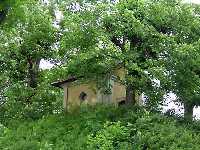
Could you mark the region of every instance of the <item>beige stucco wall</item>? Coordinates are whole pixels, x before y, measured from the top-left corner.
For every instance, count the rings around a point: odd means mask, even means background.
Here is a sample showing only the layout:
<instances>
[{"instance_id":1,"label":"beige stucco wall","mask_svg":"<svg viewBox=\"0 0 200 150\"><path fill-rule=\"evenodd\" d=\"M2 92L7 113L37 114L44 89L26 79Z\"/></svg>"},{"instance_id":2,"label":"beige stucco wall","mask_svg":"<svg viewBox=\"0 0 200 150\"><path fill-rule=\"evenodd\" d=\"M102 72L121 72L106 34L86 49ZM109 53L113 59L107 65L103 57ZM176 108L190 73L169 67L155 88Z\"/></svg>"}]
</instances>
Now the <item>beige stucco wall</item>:
<instances>
[{"instance_id":1,"label":"beige stucco wall","mask_svg":"<svg viewBox=\"0 0 200 150\"><path fill-rule=\"evenodd\" d=\"M127 72L126 71L124 68L119 68L115 70L114 69L113 75L115 75L119 79L121 80L110 80L110 84L112 85L111 93L113 94L104 94L100 92L101 90L96 87L97 85L95 81L90 81L86 83L77 82L77 81L68 83L64 83L63 85L60 86L64 89L64 98L63 105L65 110L73 110L73 108L76 108L82 104L88 104L93 105L97 103L111 104L111 103L118 107L118 105L119 102L125 100L126 94L126 86L121 83L120 82L124 80ZM87 95L87 99L81 102L81 101L79 97L81 92L85 92ZM137 93L136 98L137 104L141 104L141 95Z\"/></svg>"},{"instance_id":2,"label":"beige stucco wall","mask_svg":"<svg viewBox=\"0 0 200 150\"><path fill-rule=\"evenodd\" d=\"M64 90L64 102L63 100L64 108L65 110L70 109L70 108L80 106L80 104L88 104L92 105L98 103L112 103L116 105L117 106L119 102L125 99L126 93L126 86L116 81L111 80L110 82L112 86L112 94L103 94L97 89L95 81L90 81L86 83L74 82L70 83L66 83L63 85L62 86ZM125 68L120 68L114 71L114 75L119 77L122 81L125 77L126 73L124 69ZM81 92L85 92L87 94L87 98L82 103L79 97Z\"/></svg>"},{"instance_id":3,"label":"beige stucco wall","mask_svg":"<svg viewBox=\"0 0 200 150\"><path fill-rule=\"evenodd\" d=\"M119 102L123 100L125 100L126 94L126 89L125 85L122 84L117 82L114 82L113 89L113 94L112 98L113 104L114 102L117 106L118 102Z\"/></svg>"},{"instance_id":4,"label":"beige stucco wall","mask_svg":"<svg viewBox=\"0 0 200 150\"><path fill-rule=\"evenodd\" d=\"M64 101L67 101L67 105L68 107L79 106L81 103L81 102L79 97L81 92L85 92L87 94L86 101L85 99L82 103L85 104L91 104L91 105L96 103L97 96L96 95L96 85L93 83L81 84L75 83L76 84L72 83L73 84L68 85L68 87L67 86L65 87L66 88L63 90L68 92L68 96L64 98ZM66 89L68 88L68 90Z\"/></svg>"},{"instance_id":5,"label":"beige stucco wall","mask_svg":"<svg viewBox=\"0 0 200 150\"><path fill-rule=\"evenodd\" d=\"M120 78L120 80L124 80L126 75L126 70L122 67L123 68L119 68L115 70L114 71L114 75Z\"/></svg>"},{"instance_id":6,"label":"beige stucco wall","mask_svg":"<svg viewBox=\"0 0 200 150\"><path fill-rule=\"evenodd\" d=\"M88 104L93 105L97 103L112 103L116 105L117 107L118 102L122 100L125 96L126 95L126 91L125 86L117 82L112 81L112 94L106 95L107 94L103 94L98 90L97 90L95 82L83 83L71 83L65 84L63 85L64 91L64 102L63 100L64 108L65 110L69 110L78 106L80 106L80 104ZM81 103L81 102L79 97L81 92L85 92L87 95L87 96L86 100Z\"/></svg>"},{"instance_id":7,"label":"beige stucco wall","mask_svg":"<svg viewBox=\"0 0 200 150\"><path fill-rule=\"evenodd\" d=\"M113 100L113 89L114 88L111 88L111 93L110 94L102 93L100 88L98 91L97 94L97 103L108 104L109 104L113 103L112 98ZM112 80L111 80L110 79L109 84L111 84L111 87L114 87L112 86L114 85L114 81Z\"/></svg>"},{"instance_id":8,"label":"beige stucco wall","mask_svg":"<svg viewBox=\"0 0 200 150\"><path fill-rule=\"evenodd\" d=\"M64 90L64 97L63 104L64 110L68 110L67 109L68 95L68 87L67 89L68 84L65 84L62 86Z\"/></svg>"}]
</instances>

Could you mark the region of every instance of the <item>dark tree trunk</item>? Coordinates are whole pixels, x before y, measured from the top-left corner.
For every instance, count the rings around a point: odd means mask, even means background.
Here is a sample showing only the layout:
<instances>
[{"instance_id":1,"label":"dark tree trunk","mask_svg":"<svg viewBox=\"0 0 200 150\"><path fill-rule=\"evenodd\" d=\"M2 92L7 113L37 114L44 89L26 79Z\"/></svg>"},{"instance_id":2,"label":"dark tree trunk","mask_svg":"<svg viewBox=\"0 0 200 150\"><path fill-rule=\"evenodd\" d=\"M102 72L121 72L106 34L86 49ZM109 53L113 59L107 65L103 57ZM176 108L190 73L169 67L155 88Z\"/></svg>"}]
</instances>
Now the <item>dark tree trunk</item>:
<instances>
[{"instance_id":1,"label":"dark tree trunk","mask_svg":"<svg viewBox=\"0 0 200 150\"><path fill-rule=\"evenodd\" d=\"M136 102L136 90L132 84L128 84L126 90L126 102L124 102L128 105L134 105ZM120 41L117 37L113 36L111 39L111 40L116 46L120 47L120 48L122 52L123 53L127 55L125 49L125 44L127 40L126 36L125 38L124 36L122 41ZM130 41L130 47L129 51L134 51L135 49L135 47L139 47L140 46L142 41L141 40L141 39L136 36L134 36ZM126 69L127 68L129 67L126 67L126 64L130 65L129 64L129 60L123 60L123 63ZM127 69L128 75L131 76L131 74L132 70L129 70Z\"/></svg>"},{"instance_id":2,"label":"dark tree trunk","mask_svg":"<svg viewBox=\"0 0 200 150\"><path fill-rule=\"evenodd\" d=\"M184 103L184 118L190 121L192 121L193 117L193 110L194 106L192 104Z\"/></svg>"},{"instance_id":3,"label":"dark tree trunk","mask_svg":"<svg viewBox=\"0 0 200 150\"><path fill-rule=\"evenodd\" d=\"M132 84L133 83L131 83L127 85L126 92L126 104L129 105L134 105L136 102L136 90ZM134 48L140 45L141 44L141 40L139 38L135 37L130 41L130 51L134 51ZM127 72L128 70L128 76L132 76L135 77L139 75L137 75L135 74L134 76L133 75L131 72L133 72L133 70L129 70L128 68ZM128 64L129 66L129 60L127 60Z\"/></svg>"},{"instance_id":4,"label":"dark tree trunk","mask_svg":"<svg viewBox=\"0 0 200 150\"><path fill-rule=\"evenodd\" d=\"M126 89L126 105L134 105L136 102L136 91L132 85L130 84L129 84Z\"/></svg>"},{"instance_id":5,"label":"dark tree trunk","mask_svg":"<svg viewBox=\"0 0 200 150\"><path fill-rule=\"evenodd\" d=\"M8 12L8 7L7 7L4 9L0 10L0 24L4 21Z\"/></svg>"},{"instance_id":6,"label":"dark tree trunk","mask_svg":"<svg viewBox=\"0 0 200 150\"><path fill-rule=\"evenodd\" d=\"M34 59L29 58L28 61L29 66L28 69L29 82L29 86L32 88L36 88L38 83L37 81L39 68L40 59L32 60Z\"/></svg>"}]
</instances>

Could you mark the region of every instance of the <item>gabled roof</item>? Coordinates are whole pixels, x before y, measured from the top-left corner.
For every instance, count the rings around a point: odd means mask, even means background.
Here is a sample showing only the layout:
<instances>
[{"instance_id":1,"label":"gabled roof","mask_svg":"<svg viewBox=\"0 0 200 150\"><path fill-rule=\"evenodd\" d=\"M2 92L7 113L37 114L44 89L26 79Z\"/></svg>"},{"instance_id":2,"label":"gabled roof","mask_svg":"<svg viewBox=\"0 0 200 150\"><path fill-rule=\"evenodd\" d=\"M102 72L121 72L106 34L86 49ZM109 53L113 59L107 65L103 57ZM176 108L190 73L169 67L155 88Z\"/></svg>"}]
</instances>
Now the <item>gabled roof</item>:
<instances>
[{"instance_id":1,"label":"gabled roof","mask_svg":"<svg viewBox=\"0 0 200 150\"><path fill-rule=\"evenodd\" d=\"M62 80L51 83L51 85L56 87L63 88L62 85L68 83L76 81L79 79L83 78L83 76L77 77L72 76L72 77L67 78L69 79L63 80ZM124 84L121 80L116 77L117 76L112 75L111 77L111 81L112 80L119 83Z\"/></svg>"},{"instance_id":2,"label":"gabled roof","mask_svg":"<svg viewBox=\"0 0 200 150\"><path fill-rule=\"evenodd\" d=\"M73 82L77 80L79 78L73 77L69 77L68 79L64 80L62 80L51 83L51 85L57 87L62 88L62 86L63 84Z\"/></svg>"}]
</instances>

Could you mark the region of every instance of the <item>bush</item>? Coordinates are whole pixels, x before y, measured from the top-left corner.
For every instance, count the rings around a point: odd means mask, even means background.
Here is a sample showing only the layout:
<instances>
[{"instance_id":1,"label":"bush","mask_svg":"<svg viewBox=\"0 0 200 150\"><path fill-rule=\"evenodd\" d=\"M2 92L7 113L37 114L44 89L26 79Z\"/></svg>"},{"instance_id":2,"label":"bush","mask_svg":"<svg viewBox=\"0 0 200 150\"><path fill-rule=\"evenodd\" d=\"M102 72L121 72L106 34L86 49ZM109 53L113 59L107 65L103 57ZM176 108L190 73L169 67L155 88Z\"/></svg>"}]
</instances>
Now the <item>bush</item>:
<instances>
[{"instance_id":1,"label":"bush","mask_svg":"<svg viewBox=\"0 0 200 150\"><path fill-rule=\"evenodd\" d=\"M130 133L128 130L128 128L120 124L122 123L118 121L119 122L112 122L114 123L108 122L106 122L102 130L99 131L95 134L97 135L91 134L88 137L88 143L87 149L97 149L108 150L125 148L125 146L127 150L127 148L131 148L131 144L129 140L130 134Z\"/></svg>"},{"instance_id":2,"label":"bush","mask_svg":"<svg viewBox=\"0 0 200 150\"><path fill-rule=\"evenodd\" d=\"M5 130L5 128L1 123L0 125L0 139L3 135Z\"/></svg>"},{"instance_id":3,"label":"bush","mask_svg":"<svg viewBox=\"0 0 200 150\"><path fill-rule=\"evenodd\" d=\"M183 124L172 118L159 115L160 114L151 113L142 108L137 107L129 108L123 107L117 108L109 106L98 106L96 107L83 107L79 112L68 114L60 114L47 116L35 121L16 122L0 136L0 149L6 149L10 150L17 149L39 149L44 150L48 149L65 150L86 150L84 149L92 150L96 149L107 150L130 150L134 149L138 150L149 149L168 149L175 150L192 149L190 150L200 149L200 136L199 132L200 127L197 123L189 124Z\"/></svg>"},{"instance_id":4,"label":"bush","mask_svg":"<svg viewBox=\"0 0 200 150\"><path fill-rule=\"evenodd\" d=\"M0 107L0 123L7 124L11 124L9 123L18 120L36 120L41 118L44 116L51 114L59 113L63 111L62 107L63 101L63 97L61 97L62 95L59 90L57 91L48 85L44 84L45 85L40 85L35 89L29 88L24 85L22 83L20 84L14 84L13 86L9 87L5 93L6 101L6 103L1 106Z\"/></svg>"}]
</instances>

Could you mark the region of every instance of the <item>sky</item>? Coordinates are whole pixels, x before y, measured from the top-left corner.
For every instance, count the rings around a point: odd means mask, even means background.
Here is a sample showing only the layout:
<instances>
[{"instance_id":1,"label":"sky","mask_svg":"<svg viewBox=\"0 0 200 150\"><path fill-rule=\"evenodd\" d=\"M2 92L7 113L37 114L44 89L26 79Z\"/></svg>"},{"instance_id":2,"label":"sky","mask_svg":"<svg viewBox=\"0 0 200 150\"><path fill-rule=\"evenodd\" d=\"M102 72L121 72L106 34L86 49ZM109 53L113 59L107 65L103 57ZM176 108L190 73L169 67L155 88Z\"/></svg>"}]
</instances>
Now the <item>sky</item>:
<instances>
[{"instance_id":1,"label":"sky","mask_svg":"<svg viewBox=\"0 0 200 150\"><path fill-rule=\"evenodd\" d=\"M191 3L200 4L200 0L183 0L183 2Z\"/></svg>"}]
</instances>

